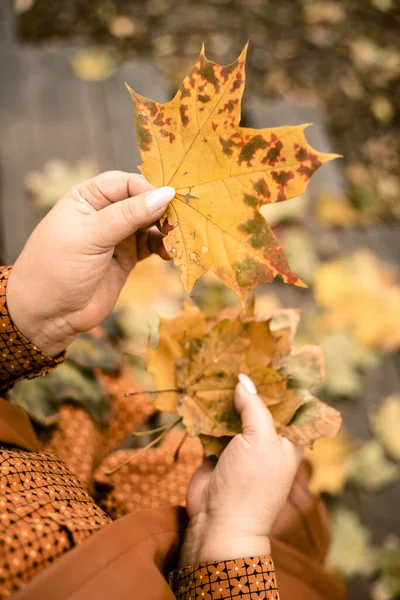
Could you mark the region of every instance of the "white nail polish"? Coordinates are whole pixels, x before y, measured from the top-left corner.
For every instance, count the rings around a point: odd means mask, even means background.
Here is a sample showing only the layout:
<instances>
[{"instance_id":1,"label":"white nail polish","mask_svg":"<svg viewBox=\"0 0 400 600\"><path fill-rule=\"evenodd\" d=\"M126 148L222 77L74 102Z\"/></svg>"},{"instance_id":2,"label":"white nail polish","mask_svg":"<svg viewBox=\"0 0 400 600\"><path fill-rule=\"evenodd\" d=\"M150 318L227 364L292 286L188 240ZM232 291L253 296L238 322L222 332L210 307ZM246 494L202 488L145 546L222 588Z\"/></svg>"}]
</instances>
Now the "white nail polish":
<instances>
[{"instance_id":1,"label":"white nail polish","mask_svg":"<svg viewBox=\"0 0 400 600\"><path fill-rule=\"evenodd\" d=\"M162 208L166 207L169 202L174 198L176 192L174 188L170 186L166 186L154 190L149 193L146 198L145 201L147 207L150 212L158 212Z\"/></svg>"},{"instance_id":2,"label":"white nail polish","mask_svg":"<svg viewBox=\"0 0 400 600\"><path fill-rule=\"evenodd\" d=\"M253 382L247 375L243 374L239 374L239 378L238 376L240 382L248 393L253 395L257 394L257 390Z\"/></svg>"}]
</instances>

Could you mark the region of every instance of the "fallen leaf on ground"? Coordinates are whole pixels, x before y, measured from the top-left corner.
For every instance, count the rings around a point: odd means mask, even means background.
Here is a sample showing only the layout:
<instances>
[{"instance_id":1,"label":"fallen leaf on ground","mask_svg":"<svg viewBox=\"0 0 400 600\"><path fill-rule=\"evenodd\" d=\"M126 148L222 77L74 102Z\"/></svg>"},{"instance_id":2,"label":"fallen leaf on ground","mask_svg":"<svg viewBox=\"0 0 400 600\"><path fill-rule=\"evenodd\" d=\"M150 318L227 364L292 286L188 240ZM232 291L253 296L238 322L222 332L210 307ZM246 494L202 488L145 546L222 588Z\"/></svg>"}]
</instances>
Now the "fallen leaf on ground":
<instances>
[{"instance_id":1,"label":"fallen leaf on ground","mask_svg":"<svg viewBox=\"0 0 400 600\"><path fill-rule=\"evenodd\" d=\"M207 316L213 316L230 306L236 305L238 300L236 295L226 286L211 272L209 272L200 279L196 285L194 293L194 301L204 313Z\"/></svg>"},{"instance_id":2,"label":"fallen leaf on ground","mask_svg":"<svg viewBox=\"0 0 400 600\"><path fill-rule=\"evenodd\" d=\"M341 421L339 413L312 396L302 383L300 375L302 369L306 372L307 381L323 378L323 368L320 348L311 346L293 350L292 342L298 321L298 311L282 310L277 312L276 316L264 321L256 321L242 313L234 318L211 319L207 322L203 314L193 305L187 304L181 314L169 321L162 320L160 326L160 341L158 349L149 349L148 369L155 374L160 393L155 402L156 408L181 415L185 428L191 437L200 436L206 448L206 453L219 452L228 438L241 431L240 418L233 405L233 398L239 372L245 373L253 379L259 394L271 411L277 429L281 434L302 445L311 445L318 437L336 435L340 427ZM285 360L290 358L291 364L286 367Z\"/></svg>"},{"instance_id":3,"label":"fallen leaf on ground","mask_svg":"<svg viewBox=\"0 0 400 600\"><path fill-rule=\"evenodd\" d=\"M55 203L71 188L75 185L95 176L98 170L96 164L92 162L84 161L75 164L71 164L65 161L59 160L51 160L44 163L42 171L31 171L26 174L24 178L24 183L25 187L32 195L35 207L41 210L50 210Z\"/></svg>"},{"instance_id":4,"label":"fallen leaf on ground","mask_svg":"<svg viewBox=\"0 0 400 600\"><path fill-rule=\"evenodd\" d=\"M367 527L362 524L356 514L349 510L344 508L339 508L333 513L332 520L332 539L330 549L326 559L327 565L337 570L346 578L350 578L357 574L368 574L372 569L371 533Z\"/></svg>"},{"instance_id":5,"label":"fallen leaf on ground","mask_svg":"<svg viewBox=\"0 0 400 600\"><path fill-rule=\"evenodd\" d=\"M315 270L319 262L318 255L315 245L315 241L312 235L303 227L286 227L282 236L282 246L284 250L291 269L308 285L312 284Z\"/></svg>"},{"instance_id":6,"label":"fallen leaf on ground","mask_svg":"<svg viewBox=\"0 0 400 600\"><path fill-rule=\"evenodd\" d=\"M324 225L339 227L349 227L370 225L376 223L379 219L379 215L377 211L377 206L371 206L364 209L358 205L357 209L351 202L349 198L342 195L334 195L330 193L320 193L316 199L316 215L319 222Z\"/></svg>"},{"instance_id":7,"label":"fallen leaf on ground","mask_svg":"<svg viewBox=\"0 0 400 600\"><path fill-rule=\"evenodd\" d=\"M355 484L360 486L369 491L374 491L382 488L398 479L399 473L398 467L386 458L382 447L376 440L372 440L362 445L349 459L348 468L348 479Z\"/></svg>"},{"instance_id":8,"label":"fallen leaf on ground","mask_svg":"<svg viewBox=\"0 0 400 600\"><path fill-rule=\"evenodd\" d=\"M131 37L137 32L138 26L134 20L130 17L126 15L115 15L110 19L108 24L109 30L111 34L118 38L122 38Z\"/></svg>"},{"instance_id":9,"label":"fallen leaf on ground","mask_svg":"<svg viewBox=\"0 0 400 600\"><path fill-rule=\"evenodd\" d=\"M382 403L375 414L370 416L371 427L376 437L382 444L390 456L400 462L400 394L394 394L387 397Z\"/></svg>"},{"instance_id":10,"label":"fallen leaf on ground","mask_svg":"<svg viewBox=\"0 0 400 600\"><path fill-rule=\"evenodd\" d=\"M318 0L309 4L305 4L303 9L306 22L312 24L324 22L332 24L338 24L345 20L346 16L346 12L342 6L336 2L324 0Z\"/></svg>"},{"instance_id":11,"label":"fallen leaf on ground","mask_svg":"<svg viewBox=\"0 0 400 600\"><path fill-rule=\"evenodd\" d=\"M348 459L353 449L353 444L344 435L340 435L335 438L328 438L317 440L312 449L306 448L304 456L312 465L312 473L309 485L310 490L315 494L326 493L336 495L341 493L346 482L348 471Z\"/></svg>"},{"instance_id":12,"label":"fallen leaf on ground","mask_svg":"<svg viewBox=\"0 0 400 600\"><path fill-rule=\"evenodd\" d=\"M81 333L69 346L67 352L68 359L84 369L99 369L106 373L117 375L121 367L121 352L116 348L106 339L99 337L94 337L92 333Z\"/></svg>"},{"instance_id":13,"label":"fallen leaf on ground","mask_svg":"<svg viewBox=\"0 0 400 600\"><path fill-rule=\"evenodd\" d=\"M325 315L311 311L307 311L302 316L300 327L296 340L298 344L311 344L320 343L324 349L325 369L326 376L322 386L333 396L350 398L356 396L361 389L362 381L362 374L369 369L377 367L380 360L378 354L369 349L362 346L354 339L350 333L343 330L330 331L325 319Z\"/></svg>"},{"instance_id":14,"label":"fallen leaf on ground","mask_svg":"<svg viewBox=\"0 0 400 600\"><path fill-rule=\"evenodd\" d=\"M400 594L400 539L395 536L389 536L384 542L381 548L378 549L377 556L377 567L379 571L379 580L372 585L372 594L373 600L392 600L398 598Z\"/></svg>"},{"instance_id":15,"label":"fallen leaf on ground","mask_svg":"<svg viewBox=\"0 0 400 600\"><path fill-rule=\"evenodd\" d=\"M143 162L140 170L151 183L157 186L170 185L176 189L176 196L169 205L165 217L172 229L164 240L165 247L180 269L185 290L190 294L195 282L210 269L244 301L247 293L261 283L271 282L279 273L285 283L302 285L301 281L293 274L273 233L258 210L261 205L285 200L302 195L314 170L337 155L319 153L308 144L304 135L305 125L256 130L239 126L241 103L245 80L244 67L246 47L239 58L230 65L223 67L207 60L203 49L196 64L184 80L174 99L165 104L160 104L130 91L134 105L137 136Z\"/></svg>"},{"instance_id":16,"label":"fallen leaf on ground","mask_svg":"<svg viewBox=\"0 0 400 600\"><path fill-rule=\"evenodd\" d=\"M110 49L98 47L100 48L91 48L79 50L75 52L71 59L71 66L76 76L83 80L96 82L108 79L115 71L117 66Z\"/></svg>"},{"instance_id":17,"label":"fallen leaf on ground","mask_svg":"<svg viewBox=\"0 0 400 600\"><path fill-rule=\"evenodd\" d=\"M323 317L327 330L345 330L351 333L360 344L365 347L385 351L392 351L400 346L400 286L395 280L394 269L383 263L372 253L365 249L360 249L342 259L322 264L317 268L314 281L316 302L324 311Z\"/></svg>"},{"instance_id":18,"label":"fallen leaf on ground","mask_svg":"<svg viewBox=\"0 0 400 600\"><path fill-rule=\"evenodd\" d=\"M117 305L117 319L127 339L124 344L124 351L129 354L140 356L145 356L148 344L155 346L158 342L158 331L159 317L172 318L178 313L182 305L183 292L178 272L171 263L161 260L159 256L153 255L137 264L135 268L130 274L119 297Z\"/></svg>"},{"instance_id":19,"label":"fallen leaf on ground","mask_svg":"<svg viewBox=\"0 0 400 600\"><path fill-rule=\"evenodd\" d=\"M10 401L15 405L21 408L37 423L45 427L53 425L58 419L58 411L63 402L71 402L83 407L97 424L104 424L109 420L110 395L94 374L82 370L71 362L67 360L44 377L31 380L25 380L17 383L10 394Z\"/></svg>"},{"instance_id":20,"label":"fallen leaf on ground","mask_svg":"<svg viewBox=\"0 0 400 600\"><path fill-rule=\"evenodd\" d=\"M378 366L379 362L378 356L370 350L362 346L356 341L346 332L342 331L338 331L329 333L322 337L321 341L324 351L326 370L326 378L323 385L332 396L352 397L356 396L360 390L362 385L362 373L367 370Z\"/></svg>"},{"instance_id":21,"label":"fallen leaf on ground","mask_svg":"<svg viewBox=\"0 0 400 600\"><path fill-rule=\"evenodd\" d=\"M371 111L376 119L381 123L386 124L390 123L393 119L395 114L395 110L394 106L390 100L383 95L373 97L370 104Z\"/></svg>"}]
</instances>

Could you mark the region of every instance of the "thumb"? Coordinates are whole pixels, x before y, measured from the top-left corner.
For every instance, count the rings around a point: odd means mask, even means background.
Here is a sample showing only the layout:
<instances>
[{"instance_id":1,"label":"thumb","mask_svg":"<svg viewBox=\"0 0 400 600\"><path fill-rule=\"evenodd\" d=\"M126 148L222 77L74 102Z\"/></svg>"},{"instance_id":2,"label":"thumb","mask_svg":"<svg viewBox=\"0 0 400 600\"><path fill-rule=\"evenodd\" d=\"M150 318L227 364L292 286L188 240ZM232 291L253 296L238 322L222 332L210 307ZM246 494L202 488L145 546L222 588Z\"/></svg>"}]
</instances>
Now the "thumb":
<instances>
[{"instance_id":1,"label":"thumb","mask_svg":"<svg viewBox=\"0 0 400 600\"><path fill-rule=\"evenodd\" d=\"M168 204L174 197L176 193L174 187L166 186L151 191L143 193L109 205L98 212L94 215L95 223L96 243L104 248L109 248L118 244L133 234L139 229L149 226L159 219L165 211Z\"/></svg>"},{"instance_id":2,"label":"thumb","mask_svg":"<svg viewBox=\"0 0 400 600\"><path fill-rule=\"evenodd\" d=\"M278 438L276 433L272 416L267 407L259 396L252 380L246 374L239 374L239 382L236 387L234 400L236 408L240 415L242 423L242 435L251 443L260 442L264 443L267 439L271 441Z\"/></svg>"}]
</instances>

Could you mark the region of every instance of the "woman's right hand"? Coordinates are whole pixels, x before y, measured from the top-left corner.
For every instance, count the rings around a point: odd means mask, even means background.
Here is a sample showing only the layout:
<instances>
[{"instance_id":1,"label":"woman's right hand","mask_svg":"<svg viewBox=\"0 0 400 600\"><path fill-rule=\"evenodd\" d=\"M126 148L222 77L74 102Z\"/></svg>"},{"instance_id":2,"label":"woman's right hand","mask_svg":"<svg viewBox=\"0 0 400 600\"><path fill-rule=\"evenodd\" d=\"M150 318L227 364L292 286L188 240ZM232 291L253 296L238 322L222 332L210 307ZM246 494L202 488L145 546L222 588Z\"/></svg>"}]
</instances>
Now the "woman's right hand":
<instances>
[{"instance_id":1,"label":"woman's right hand","mask_svg":"<svg viewBox=\"0 0 400 600\"><path fill-rule=\"evenodd\" d=\"M242 424L242 433L235 436L221 455L215 468L207 459L193 477L188 489L187 508L190 519L181 555L181 567L201 562L270 555L269 535L273 525L288 496L302 456L302 449L276 433L271 413L257 394L254 384L246 375L240 375L235 394L235 406L241 416Z\"/></svg>"}]
</instances>

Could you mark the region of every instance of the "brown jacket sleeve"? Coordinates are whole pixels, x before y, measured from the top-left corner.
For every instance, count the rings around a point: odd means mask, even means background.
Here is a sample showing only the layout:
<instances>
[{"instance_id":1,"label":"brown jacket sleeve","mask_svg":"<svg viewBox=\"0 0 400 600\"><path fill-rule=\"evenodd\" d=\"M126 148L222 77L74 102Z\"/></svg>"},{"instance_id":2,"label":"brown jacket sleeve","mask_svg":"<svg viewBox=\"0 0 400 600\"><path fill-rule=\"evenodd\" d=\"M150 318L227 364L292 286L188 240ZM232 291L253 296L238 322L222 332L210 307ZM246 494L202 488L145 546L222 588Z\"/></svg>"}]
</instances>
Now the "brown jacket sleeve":
<instances>
[{"instance_id":1,"label":"brown jacket sleeve","mask_svg":"<svg viewBox=\"0 0 400 600\"><path fill-rule=\"evenodd\" d=\"M63 361L65 357L64 353L55 358L52 358L44 354L20 333L11 320L7 310L6 293L8 278L11 271L12 267L0 267L0 394L6 392L13 384L22 379L30 379L45 374Z\"/></svg>"}]
</instances>

